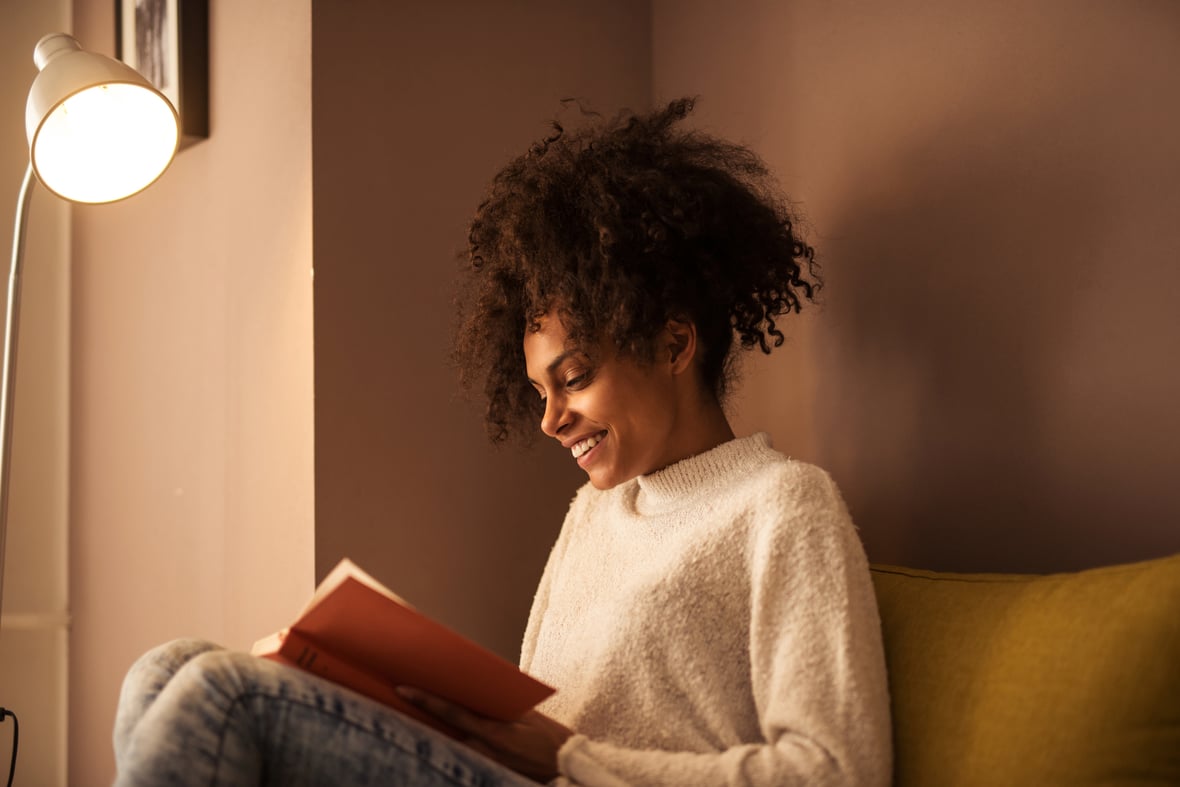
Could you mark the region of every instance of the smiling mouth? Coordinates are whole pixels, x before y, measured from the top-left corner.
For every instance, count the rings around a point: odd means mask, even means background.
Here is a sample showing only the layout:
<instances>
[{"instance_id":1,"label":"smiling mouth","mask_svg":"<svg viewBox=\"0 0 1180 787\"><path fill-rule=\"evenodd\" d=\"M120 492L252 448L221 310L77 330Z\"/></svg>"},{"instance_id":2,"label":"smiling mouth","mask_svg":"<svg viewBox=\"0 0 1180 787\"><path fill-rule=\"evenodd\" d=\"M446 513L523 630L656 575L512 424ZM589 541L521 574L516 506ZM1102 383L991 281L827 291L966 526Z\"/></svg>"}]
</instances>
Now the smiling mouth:
<instances>
[{"instance_id":1,"label":"smiling mouth","mask_svg":"<svg viewBox=\"0 0 1180 787\"><path fill-rule=\"evenodd\" d=\"M605 430L573 445L570 450L575 459L579 459L597 445L607 435Z\"/></svg>"}]
</instances>

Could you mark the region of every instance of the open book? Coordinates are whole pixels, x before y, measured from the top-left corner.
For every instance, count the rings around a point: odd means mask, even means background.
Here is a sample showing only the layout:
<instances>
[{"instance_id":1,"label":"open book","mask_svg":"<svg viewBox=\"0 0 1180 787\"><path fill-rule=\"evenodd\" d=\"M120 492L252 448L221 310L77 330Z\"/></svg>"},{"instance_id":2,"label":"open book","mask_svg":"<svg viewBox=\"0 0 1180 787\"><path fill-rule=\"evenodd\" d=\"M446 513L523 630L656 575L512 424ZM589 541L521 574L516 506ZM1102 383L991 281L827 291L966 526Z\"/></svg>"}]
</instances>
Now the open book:
<instances>
[{"instance_id":1,"label":"open book","mask_svg":"<svg viewBox=\"0 0 1180 787\"><path fill-rule=\"evenodd\" d=\"M406 702L395 692L398 686L415 687L489 717L504 720L517 719L555 690L522 672L515 665L422 614L346 558L325 577L292 626L254 643L252 654L300 668L393 707L452 736L455 731Z\"/></svg>"}]
</instances>

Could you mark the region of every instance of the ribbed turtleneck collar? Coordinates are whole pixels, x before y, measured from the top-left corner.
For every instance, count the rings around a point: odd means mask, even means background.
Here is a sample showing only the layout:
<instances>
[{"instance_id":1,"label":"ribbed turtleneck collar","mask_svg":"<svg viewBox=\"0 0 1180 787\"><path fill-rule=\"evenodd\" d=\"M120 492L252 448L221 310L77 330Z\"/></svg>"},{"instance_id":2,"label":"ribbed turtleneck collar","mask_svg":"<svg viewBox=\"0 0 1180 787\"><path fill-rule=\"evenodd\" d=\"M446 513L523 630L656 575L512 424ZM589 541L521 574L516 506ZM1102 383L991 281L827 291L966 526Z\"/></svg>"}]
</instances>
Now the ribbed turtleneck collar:
<instances>
[{"instance_id":1,"label":"ribbed turtleneck collar","mask_svg":"<svg viewBox=\"0 0 1180 787\"><path fill-rule=\"evenodd\" d=\"M703 453L684 459L658 471L637 478L638 489L635 504L637 510L646 513L667 509L729 484L734 479L746 474L769 458L779 456L772 447L768 434L760 432L746 437L731 440Z\"/></svg>"}]
</instances>

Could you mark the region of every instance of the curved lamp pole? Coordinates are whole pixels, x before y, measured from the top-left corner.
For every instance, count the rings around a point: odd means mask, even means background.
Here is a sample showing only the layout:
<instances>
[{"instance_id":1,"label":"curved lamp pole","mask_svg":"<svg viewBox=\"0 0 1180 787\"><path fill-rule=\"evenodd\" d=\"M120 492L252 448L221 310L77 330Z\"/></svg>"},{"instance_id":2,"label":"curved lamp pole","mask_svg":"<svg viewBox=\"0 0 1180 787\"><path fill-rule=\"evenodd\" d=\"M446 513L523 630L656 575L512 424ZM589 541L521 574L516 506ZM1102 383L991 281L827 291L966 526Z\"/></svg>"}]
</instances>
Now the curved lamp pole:
<instances>
[{"instance_id":1,"label":"curved lamp pole","mask_svg":"<svg viewBox=\"0 0 1180 787\"><path fill-rule=\"evenodd\" d=\"M108 203L129 197L155 182L171 163L179 140L178 114L164 95L136 71L120 61L82 50L76 39L62 32L43 36L34 49L34 61L40 70L31 87L26 108L26 127L31 157L16 204L14 237L8 287L0 403L0 586L0 610L2 606L5 544L7 526L21 275L29 203L34 179L60 198L79 203Z\"/></svg>"}]
</instances>

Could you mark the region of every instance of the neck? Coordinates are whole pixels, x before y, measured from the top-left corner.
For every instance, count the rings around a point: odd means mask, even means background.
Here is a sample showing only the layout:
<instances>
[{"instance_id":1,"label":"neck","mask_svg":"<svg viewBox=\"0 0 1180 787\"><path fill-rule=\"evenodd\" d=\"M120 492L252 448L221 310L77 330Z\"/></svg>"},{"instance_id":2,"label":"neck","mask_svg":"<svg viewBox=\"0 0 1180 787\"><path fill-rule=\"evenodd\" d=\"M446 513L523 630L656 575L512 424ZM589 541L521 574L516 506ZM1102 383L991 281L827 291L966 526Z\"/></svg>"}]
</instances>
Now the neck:
<instances>
[{"instance_id":1,"label":"neck","mask_svg":"<svg viewBox=\"0 0 1180 787\"><path fill-rule=\"evenodd\" d=\"M722 408L715 398L709 396L708 404L703 407L701 439L702 449L694 453L701 453L734 439L734 433Z\"/></svg>"},{"instance_id":2,"label":"neck","mask_svg":"<svg viewBox=\"0 0 1180 787\"><path fill-rule=\"evenodd\" d=\"M720 404L712 394L701 394L697 390L684 397L679 409L678 428L666 465L706 452L733 439L734 434Z\"/></svg>"}]
</instances>

